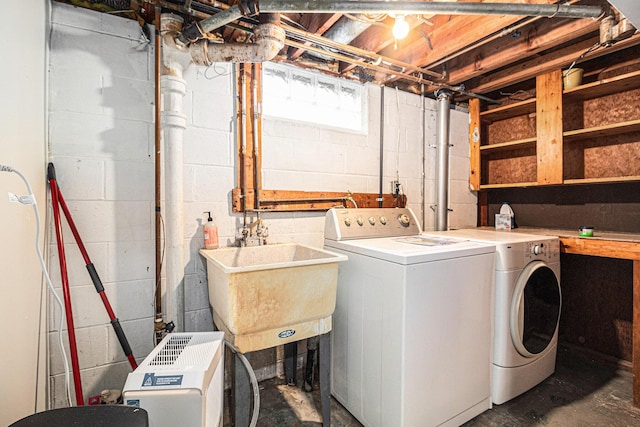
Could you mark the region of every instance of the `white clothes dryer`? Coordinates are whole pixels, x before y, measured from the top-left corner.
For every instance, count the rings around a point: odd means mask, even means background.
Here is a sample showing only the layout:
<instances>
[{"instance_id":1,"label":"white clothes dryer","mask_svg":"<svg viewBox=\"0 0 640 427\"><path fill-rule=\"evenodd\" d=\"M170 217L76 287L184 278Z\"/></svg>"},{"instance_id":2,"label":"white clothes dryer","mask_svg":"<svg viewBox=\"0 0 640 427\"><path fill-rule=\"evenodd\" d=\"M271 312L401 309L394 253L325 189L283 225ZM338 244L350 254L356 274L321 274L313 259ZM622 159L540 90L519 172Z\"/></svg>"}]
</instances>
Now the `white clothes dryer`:
<instances>
[{"instance_id":1,"label":"white clothes dryer","mask_svg":"<svg viewBox=\"0 0 640 427\"><path fill-rule=\"evenodd\" d=\"M527 234L511 231L498 231L487 229L464 229L444 232L430 232L426 234L466 238L473 241L496 244L496 257L492 383L492 403L501 404L529 390L554 373L557 350L558 330L561 307L559 241L558 237Z\"/></svg>"}]
</instances>

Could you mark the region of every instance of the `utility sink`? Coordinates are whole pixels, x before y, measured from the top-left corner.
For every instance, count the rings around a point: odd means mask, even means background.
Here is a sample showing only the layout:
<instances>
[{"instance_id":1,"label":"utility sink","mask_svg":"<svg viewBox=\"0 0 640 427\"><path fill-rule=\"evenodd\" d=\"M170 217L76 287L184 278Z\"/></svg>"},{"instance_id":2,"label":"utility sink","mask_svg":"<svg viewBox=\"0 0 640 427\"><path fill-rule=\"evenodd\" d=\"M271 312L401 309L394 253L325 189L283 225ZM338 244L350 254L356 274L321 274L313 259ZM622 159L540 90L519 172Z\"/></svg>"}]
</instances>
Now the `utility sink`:
<instances>
[{"instance_id":1,"label":"utility sink","mask_svg":"<svg viewBox=\"0 0 640 427\"><path fill-rule=\"evenodd\" d=\"M207 261L209 299L216 327L225 332L225 338L232 343L243 353L259 350L327 333L331 330L331 316L335 308L338 270L338 263L347 260L346 256L296 243L287 243L250 247L233 247L207 250L201 248L200 253Z\"/></svg>"}]
</instances>

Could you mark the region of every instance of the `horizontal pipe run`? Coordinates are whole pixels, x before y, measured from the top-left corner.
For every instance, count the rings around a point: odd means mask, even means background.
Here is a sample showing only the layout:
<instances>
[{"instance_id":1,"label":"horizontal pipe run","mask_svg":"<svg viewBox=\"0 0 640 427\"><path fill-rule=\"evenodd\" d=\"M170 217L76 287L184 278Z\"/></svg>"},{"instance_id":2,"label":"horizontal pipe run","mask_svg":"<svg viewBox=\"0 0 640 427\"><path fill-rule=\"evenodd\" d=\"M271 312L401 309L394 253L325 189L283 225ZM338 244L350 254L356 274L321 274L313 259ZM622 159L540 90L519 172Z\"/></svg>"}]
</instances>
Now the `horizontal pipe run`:
<instances>
[{"instance_id":1,"label":"horizontal pipe run","mask_svg":"<svg viewBox=\"0 0 640 427\"><path fill-rule=\"evenodd\" d=\"M353 200L348 197L338 197L336 198L309 198L287 199L262 199L260 204L266 205L274 203L299 203L322 202L349 202Z\"/></svg>"},{"instance_id":2,"label":"horizontal pipe run","mask_svg":"<svg viewBox=\"0 0 640 427\"><path fill-rule=\"evenodd\" d=\"M381 12L405 14L435 14L458 15L501 15L540 16L566 18L598 18L603 12L601 7L597 6L577 5L571 6L560 4L534 4L482 3L476 2L466 3L407 1L384 2L378 1L332 1L260 0L259 4L260 12L307 13L368 13L372 14Z\"/></svg>"},{"instance_id":3,"label":"horizontal pipe run","mask_svg":"<svg viewBox=\"0 0 640 427\"><path fill-rule=\"evenodd\" d=\"M330 48L334 48L350 54L369 59L377 64L382 63L401 68L405 71L416 72L424 74L435 78L441 80L443 79L443 75L417 66L394 59L385 57L350 45L346 45L312 33L289 26L282 25L288 35L298 38Z\"/></svg>"},{"instance_id":4,"label":"horizontal pipe run","mask_svg":"<svg viewBox=\"0 0 640 427\"><path fill-rule=\"evenodd\" d=\"M310 51L328 56L341 61L351 63L361 67L391 75L400 76L404 79L418 83L422 83L438 87L442 87L457 91L460 89L458 88L451 87L445 84L426 79L413 75L404 73L399 71L395 71L387 68L372 64L343 55L335 53L311 46L310 46L287 39L284 43L289 46Z\"/></svg>"}]
</instances>

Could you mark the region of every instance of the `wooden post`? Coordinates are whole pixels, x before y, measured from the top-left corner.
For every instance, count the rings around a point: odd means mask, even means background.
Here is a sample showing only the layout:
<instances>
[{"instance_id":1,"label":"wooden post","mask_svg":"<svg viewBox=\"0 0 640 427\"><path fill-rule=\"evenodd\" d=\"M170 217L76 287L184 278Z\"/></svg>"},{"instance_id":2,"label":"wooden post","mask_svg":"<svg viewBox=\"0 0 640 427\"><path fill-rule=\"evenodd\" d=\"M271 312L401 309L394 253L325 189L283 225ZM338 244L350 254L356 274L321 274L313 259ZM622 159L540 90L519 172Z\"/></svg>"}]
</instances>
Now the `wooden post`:
<instances>
[{"instance_id":1,"label":"wooden post","mask_svg":"<svg viewBox=\"0 0 640 427\"><path fill-rule=\"evenodd\" d=\"M470 155L470 174L469 183L471 191L479 191L481 182L480 173L480 148L481 134L480 111L480 100L477 98L471 98L469 101L469 108L470 122L469 133Z\"/></svg>"},{"instance_id":2,"label":"wooden post","mask_svg":"<svg viewBox=\"0 0 640 427\"><path fill-rule=\"evenodd\" d=\"M545 74L539 75L536 79L536 91L537 97L536 101L537 143L537 183L541 185L550 184L561 184L563 180L563 147L562 82L561 70L556 70Z\"/></svg>"},{"instance_id":3,"label":"wooden post","mask_svg":"<svg viewBox=\"0 0 640 427\"><path fill-rule=\"evenodd\" d=\"M632 360L633 382L633 405L640 408L640 260L637 259L633 261L633 307L632 340Z\"/></svg>"}]
</instances>

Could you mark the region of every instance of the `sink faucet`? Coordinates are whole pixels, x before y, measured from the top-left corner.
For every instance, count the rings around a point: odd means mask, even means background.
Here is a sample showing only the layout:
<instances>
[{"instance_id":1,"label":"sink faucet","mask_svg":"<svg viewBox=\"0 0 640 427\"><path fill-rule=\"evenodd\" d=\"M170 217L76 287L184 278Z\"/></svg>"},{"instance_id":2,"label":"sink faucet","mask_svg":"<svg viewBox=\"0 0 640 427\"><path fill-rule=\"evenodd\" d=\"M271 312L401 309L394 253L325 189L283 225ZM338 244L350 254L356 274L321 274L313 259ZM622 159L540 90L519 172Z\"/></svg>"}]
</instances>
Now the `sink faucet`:
<instances>
[{"instance_id":1,"label":"sink faucet","mask_svg":"<svg viewBox=\"0 0 640 427\"><path fill-rule=\"evenodd\" d=\"M262 245L266 245L266 239L268 236L268 227L266 227L263 221L260 217L260 213L256 211L257 219L249 224L247 224L246 211L244 214L244 221L243 226L240 231L241 236L237 238L241 247L247 246ZM253 230L255 227L255 238Z\"/></svg>"}]
</instances>

